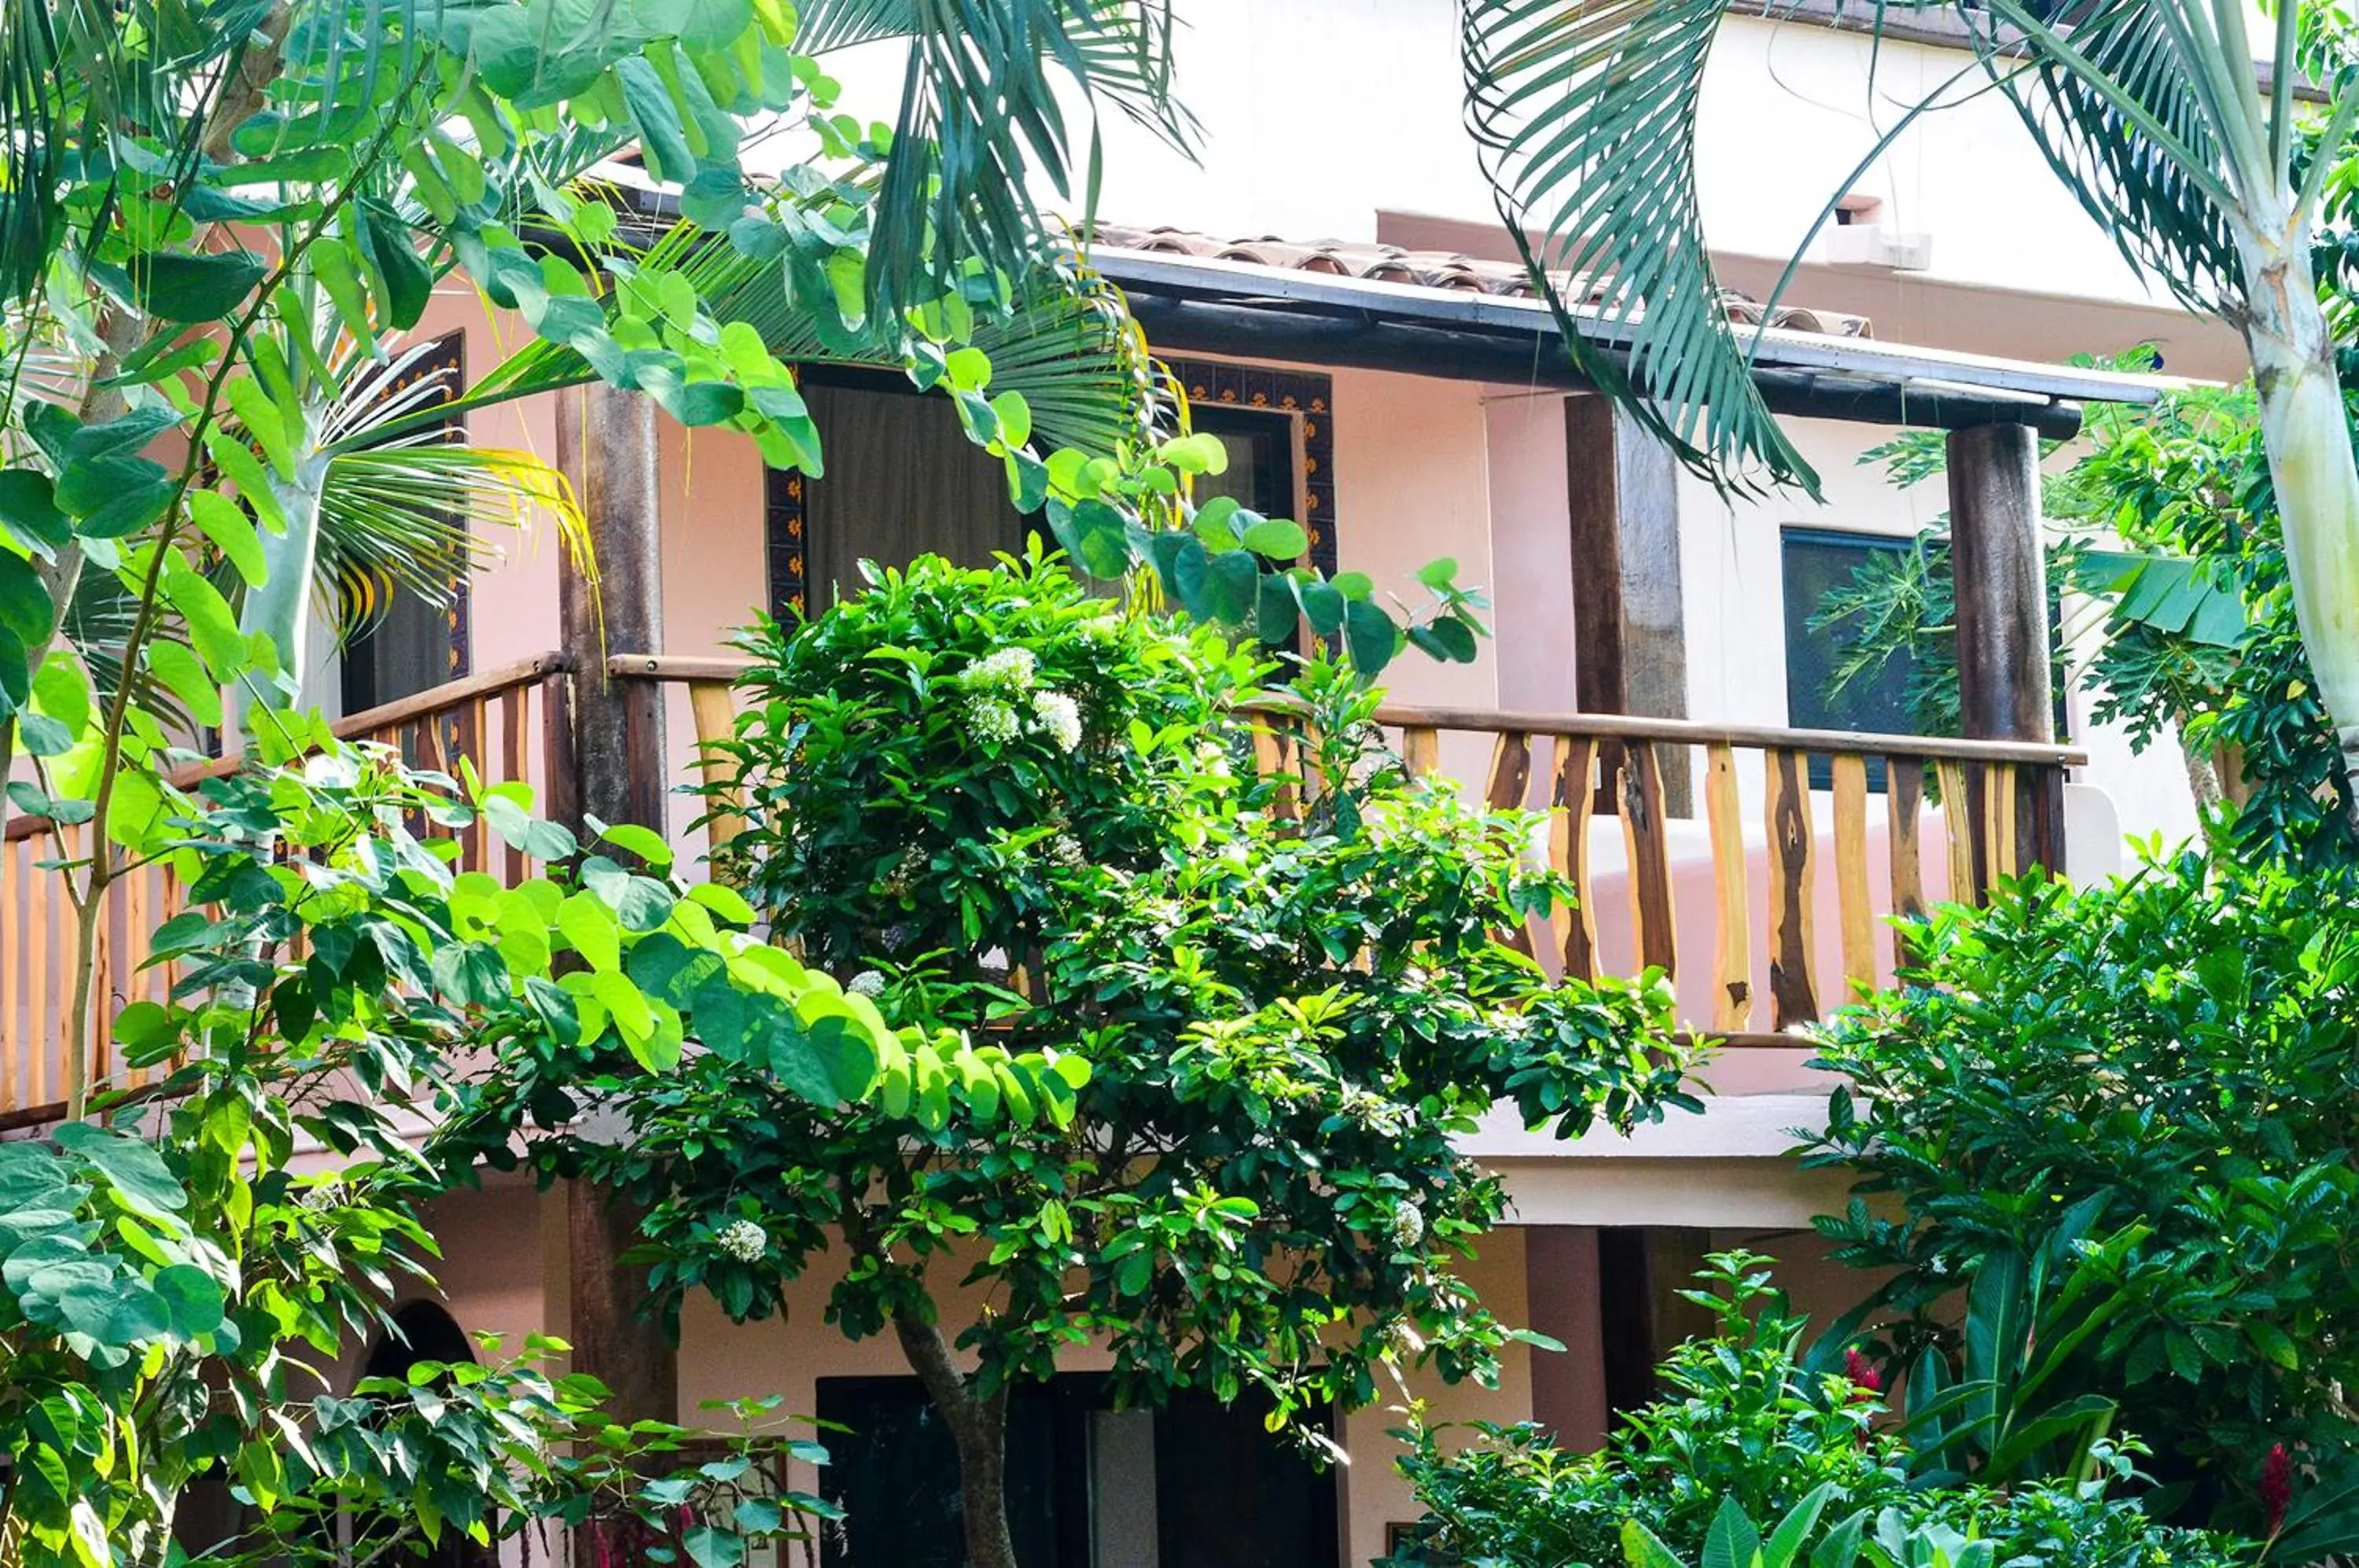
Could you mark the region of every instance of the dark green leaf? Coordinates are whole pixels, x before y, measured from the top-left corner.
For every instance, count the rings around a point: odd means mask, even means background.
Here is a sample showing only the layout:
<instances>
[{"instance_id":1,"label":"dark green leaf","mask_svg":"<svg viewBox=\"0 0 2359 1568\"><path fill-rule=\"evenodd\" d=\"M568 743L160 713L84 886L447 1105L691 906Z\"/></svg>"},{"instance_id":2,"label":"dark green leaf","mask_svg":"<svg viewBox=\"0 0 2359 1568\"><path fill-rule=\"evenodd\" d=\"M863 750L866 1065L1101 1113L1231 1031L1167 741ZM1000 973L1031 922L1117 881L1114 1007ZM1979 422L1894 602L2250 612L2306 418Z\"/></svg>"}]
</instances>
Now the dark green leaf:
<instances>
[{"instance_id":1,"label":"dark green leaf","mask_svg":"<svg viewBox=\"0 0 2359 1568\"><path fill-rule=\"evenodd\" d=\"M267 276L267 263L255 253L244 251L154 254L136 258L128 268L136 298L146 311L161 319L179 322L214 321L228 316Z\"/></svg>"}]
</instances>

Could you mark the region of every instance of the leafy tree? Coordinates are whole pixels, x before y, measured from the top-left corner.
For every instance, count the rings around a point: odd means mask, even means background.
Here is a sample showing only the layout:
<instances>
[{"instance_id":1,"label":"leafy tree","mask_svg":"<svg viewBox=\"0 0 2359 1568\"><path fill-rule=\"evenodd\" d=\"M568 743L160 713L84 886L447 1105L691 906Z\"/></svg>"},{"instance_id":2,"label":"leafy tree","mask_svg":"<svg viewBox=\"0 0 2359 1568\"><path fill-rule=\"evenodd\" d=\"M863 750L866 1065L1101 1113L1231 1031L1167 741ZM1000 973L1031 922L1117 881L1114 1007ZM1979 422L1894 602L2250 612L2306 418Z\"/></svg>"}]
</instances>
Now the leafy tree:
<instances>
[{"instance_id":1,"label":"leafy tree","mask_svg":"<svg viewBox=\"0 0 2359 1568\"><path fill-rule=\"evenodd\" d=\"M2048 485L2047 513L2063 532L2049 550L2049 580L2102 605L2097 651L2077 674L2097 720L2123 722L2136 750L2175 730L2199 807L2218 817L2230 846L2320 867L2350 864L2355 846L2335 739L2295 622L2270 481L2248 390L2173 392L2150 409L2107 408L2092 412L2090 451ZM1812 625L1842 634L1847 646L1832 672L1833 688L1875 678L1904 652L1912 669L1909 700L1926 733L1956 733L1959 706L1947 531L1944 523L1924 532L1909 552L1880 552L1822 598ZM1940 473L1940 442L1910 434L1869 452L1905 485Z\"/></svg>"},{"instance_id":2,"label":"leafy tree","mask_svg":"<svg viewBox=\"0 0 2359 1568\"><path fill-rule=\"evenodd\" d=\"M2359 769L2359 472L2337 373L2336 343L2311 248L2359 111L2350 31L2335 6L2288 0L2272 6L2274 71L2264 92L2244 7L2184 0L2110 0L2064 10L2020 0L1941 5L1974 53L1969 64L1908 103L1875 151L1959 91L1995 91L2012 103L2053 171L2141 275L2241 332L2254 369L2262 443L2277 497L2288 596L2324 709L2337 726L2343 772ZM1736 484L1749 464L1767 482L1815 488L1815 476L1771 417L1721 310L1696 199L1693 152L1703 70L1726 0L1608 0L1570 10L1551 0L1469 0L1461 9L1469 116L1507 227L1538 269L1545 258L1582 279L1593 307L1579 314L1552 282L1547 288L1577 363L1700 471ZM2310 119L2294 89L2299 77L2323 85L2331 103ZM1928 8L1877 9L1875 22ZM1833 215L1835 191L1805 242Z\"/></svg>"},{"instance_id":3,"label":"leafy tree","mask_svg":"<svg viewBox=\"0 0 2359 1568\"><path fill-rule=\"evenodd\" d=\"M759 626L733 760L748 822L723 859L778 941L920 1042L885 1049L902 1083L854 1105L805 1089L810 1052L834 1039L828 1018L715 1032L660 1082L636 1077L626 1059L509 1052L480 1088L479 1137L502 1149L538 1095L595 1095L627 1132L609 1141L527 1130L528 1157L545 1176L592 1175L644 1203L651 1282L668 1319L699 1289L740 1320L778 1312L789 1281L824 1269L831 1321L853 1338L892 1332L957 1443L970 1561L1012 1568L1002 1484L1009 1390L1049 1377L1065 1348L1095 1340L1112 1352L1116 1398L1152 1405L1178 1388L1266 1395L1281 1420L1369 1401L1383 1361L1430 1363L1445 1378L1490 1376L1510 1332L1480 1308L1451 1267L1505 1212L1502 1188L1453 1144L1495 1101L1571 1137L1598 1118L1623 1127L1677 1103L1689 1059L1658 983L1555 984L1497 939L1570 891L1527 863L1527 822L1469 810L1446 784L1408 780L1376 744L1374 692L1321 659L1278 696L1304 710L1313 737L1306 771L1282 778L1256 771L1246 703L1266 665L1211 627L1190 631L1093 597L1060 564L1036 559L982 572L922 561L799 629ZM689 964L640 975L657 998L698 1004L705 982ZM953 1284L982 1288L991 1310L966 1321L946 1317Z\"/></svg>"},{"instance_id":4,"label":"leafy tree","mask_svg":"<svg viewBox=\"0 0 2359 1568\"><path fill-rule=\"evenodd\" d=\"M2355 916L2347 879L2305 877L2277 865L2181 855L2092 889L2034 877L2004 887L1987 910L1940 909L1911 942L1919 958L1900 985L1832 1020L1820 1060L1846 1081L1810 1160L1856 1170L1863 1201L1821 1224L1844 1260L1889 1273L1867 1305L1900 1367L1936 1357L1935 1378L1985 1377L2029 1342L2051 1400L2093 1397L2118 1403L2122 1423L2158 1444L2154 1469L2188 1516L2272 1535L2266 1456L2280 1446L2303 1467L2301 1513L2275 1554L2287 1563L2348 1552L2358 1538L2350 1502L2359 1443L2341 1392L2353 1378L2349 1246L2359 1184L2349 1153ZM1952 1310L1962 1294L1972 1309L1961 1346Z\"/></svg>"}]
</instances>

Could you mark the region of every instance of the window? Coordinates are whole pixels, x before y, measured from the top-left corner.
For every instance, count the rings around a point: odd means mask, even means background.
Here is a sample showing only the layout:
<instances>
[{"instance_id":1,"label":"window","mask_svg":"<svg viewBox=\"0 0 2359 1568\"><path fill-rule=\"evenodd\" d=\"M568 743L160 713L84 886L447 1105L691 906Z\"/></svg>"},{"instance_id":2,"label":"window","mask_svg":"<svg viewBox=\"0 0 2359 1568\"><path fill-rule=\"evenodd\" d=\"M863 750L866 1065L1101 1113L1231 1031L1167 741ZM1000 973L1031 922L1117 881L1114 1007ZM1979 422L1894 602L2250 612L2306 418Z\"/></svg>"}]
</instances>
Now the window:
<instances>
[{"instance_id":1,"label":"window","mask_svg":"<svg viewBox=\"0 0 2359 1568\"><path fill-rule=\"evenodd\" d=\"M1878 554L1896 559L1917 547L1911 539L1790 528L1782 531L1788 723L1795 727L1905 735L1919 728L1908 697L1916 662L1904 649L1871 676L1848 681L1839 692L1829 691L1837 667L1854 642L1855 628L1848 625L1814 629L1810 624L1829 591L1851 585L1855 572Z\"/></svg>"},{"instance_id":2,"label":"window","mask_svg":"<svg viewBox=\"0 0 2359 1568\"><path fill-rule=\"evenodd\" d=\"M1829 591L1850 586L1863 568L1895 567L1919 547L1915 539L1789 527L1782 537L1788 723L1795 727L1906 735L1930 733L1910 697L1918 674L1917 662L1905 648L1897 650L1874 671L1846 682L1839 692L1829 692L1833 674L1861 633L1854 620L1814 630L1810 624ZM2055 734L2069 733L2065 693L2069 683L2060 633L2061 596L2051 578L2048 604ZM1831 765L1824 756L1813 756L1810 762L1811 788L1831 788ZM1867 772L1871 790L1884 789L1884 759L1869 758Z\"/></svg>"},{"instance_id":3,"label":"window","mask_svg":"<svg viewBox=\"0 0 2359 1568\"><path fill-rule=\"evenodd\" d=\"M802 389L823 441L826 473L819 479L779 470L768 474L766 501L770 607L781 618L815 613L860 583L859 561L896 567L929 552L970 566L987 564L995 551L1018 550L1041 520L1018 514L1007 498L1004 466L968 441L947 399L918 393L894 376L813 367L803 372ZM1310 538L1310 561L1330 574L1336 571L1329 376L1211 362L1179 361L1170 367L1188 392L1195 429L1219 436L1230 456L1225 473L1199 481L1198 497L1227 493L1251 509L1299 521Z\"/></svg>"},{"instance_id":4,"label":"window","mask_svg":"<svg viewBox=\"0 0 2359 1568\"><path fill-rule=\"evenodd\" d=\"M1016 1557L1036 1568L1339 1568L1337 1482L1287 1441L1264 1431L1261 1408L1245 1401L1225 1410L1208 1397L1182 1395L1162 1410L1114 1410L1103 1375L1071 1374L1016 1389L1009 1402L1006 1488ZM817 1382L818 1416L849 1430L827 1432L831 1463L821 1471L823 1493L848 1514L823 1540L824 1568L959 1568L964 1561L954 1448L914 1377L829 1377Z\"/></svg>"},{"instance_id":5,"label":"window","mask_svg":"<svg viewBox=\"0 0 2359 1568\"><path fill-rule=\"evenodd\" d=\"M1229 463L1222 474L1199 476L1193 489L1198 505L1217 495L1228 495L1243 506L1270 517L1296 517L1299 509L1296 489L1298 468L1294 448L1294 421L1282 414L1216 404L1190 410L1194 430L1219 438Z\"/></svg>"}]
</instances>

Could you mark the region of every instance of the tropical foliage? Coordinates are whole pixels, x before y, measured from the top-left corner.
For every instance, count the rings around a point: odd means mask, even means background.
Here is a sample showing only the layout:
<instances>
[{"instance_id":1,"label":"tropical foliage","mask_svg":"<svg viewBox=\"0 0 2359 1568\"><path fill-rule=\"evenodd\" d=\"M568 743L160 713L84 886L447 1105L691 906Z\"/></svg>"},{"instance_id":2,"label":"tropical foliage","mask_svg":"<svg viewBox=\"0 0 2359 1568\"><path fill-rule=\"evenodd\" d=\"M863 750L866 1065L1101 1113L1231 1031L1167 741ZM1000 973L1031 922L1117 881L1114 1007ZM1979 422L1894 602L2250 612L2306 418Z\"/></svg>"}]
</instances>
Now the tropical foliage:
<instances>
[{"instance_id":1,"label":"tropical foliage","mask_svg":"<svg viewBox=\"0 0 2359 1568\"><path fill-rule=\"evenodd\" d=\"M1473 1443L1452 1450L1414 1408L1401 1466L1426 1513L1416 1540L1395 1563L1458 1563L1468 1568L1658 1568L1694 1562L1759 1568L1990 1568L2033 1562L2053 1568L2225 1568L2255 1561L2230 1540L2155 1526L2134 1496L2136 1447L2101 1448L2087 1478L1997 1487L1954 1478L1912 1481L1911 1424L1886 1421L1877 1375L1855 1356L1832 1369L1814 1367L1802 1350L1807 1325L1769 1285L1765 1258L1737 1252L1713 1257L1688 1298L1713 1312L1715 1329L1672 1350L1660 1367L1658 1399L1628 1413L1600 1452L1575 1455L1560 1450L1536 1426L1478 1428Z\"/></svg>"},{"instance_id":2,"label":"tropical foliage","mask_svg":"<svg viewBox=\"0 0 2359 1568\"><path fill-rule=\"evenodd\" d=\"M1828 1028L1821 1060L1847 1079L1810 1160L1858 1171L1863 1201L1821 1225L1845 1260L1889 1273L1862 1321L1918 1397L1970 1377L2021 1396L2021 1447L2074 1443L2071 1423L2118 1407L2118 1424L2154 1442L2160 1512L2267 1536L2285 1527L2272 1559L2297 1563L2352 1549L2354 1432L2341 1393L2353 1377L2348 1245L2359 1181L2349 1161L2351 990L2359 916L2344 881L2189 854L2081 892L2038 877L2003 887L1986 910L1941 909L1917 936L1918 967ZM1969 1308L1963 1342L1953 1325L1962 1291Z\"/></svg>"},{"instance_id":3,"label":"tropical foliage","mask_svg":"<svg viewBox=\"0 0 2359 1568\"><path fill-rule=\"evenodd\" d=\"M747 1021L650 1082L625 1052L511 1051L481 1087L480 1139L493 1160L519 1132L542 1175L591 1175L642 1203L653 1290L669 1320L688 1291L708 1292L737 1320L774 1314L799 1277L825 1280L829 1320L853 1338L892 1332L958 1444L970 1561L1011 1564L1000 1478L1010 1388L1049 1377L1063 1347L1091 1339L1108 1348L1116 1398L1152 1405L1180 1388L1266 1396L1280 1421L1369 1402L1384 1362L1430 1364L1445 1378L1491 1377L1509 1331L1482 1310L1453 1265L1505 1212L1504 1191L1453 1143L1495 1100L1569 1137L1599 1119L1624 1127L1676 1103L1689 1061L1659 983L1555 984L1497 939L1569 891L1526 864L1527 820L1471 811L1443 784L1411 781L1376 743L1374 691L1322 659L1274 696L1303 711L1315 738L1300 772L1261 774L1247 703L1266 667L1216 629L1182 626L1093 597L1060 564L1033 559L979 572L925 560L799 628L758 626L732 763L746 822L720 859L779 942L893 1028L881 1065L901 1078L856 1104L808 1079L815 1049L848 1057L826 1018ZM708 966L654 954L627 971L657 1006L701 1005ZM628 1133L593 1142L529 1110L549 1095L598 1098ZM969 1288L993 1303L984 1315L952 1315Z\"/></svg>"},{"instance_id":4,"label":"tropical foliage","mask_svg":"<svg viewBox=\"0 0 2359 1568\"><path fill-rule=\"evenodd\" d=\"M190 906L154 932L156 961L176 966L171 999L124 1007L113 1032L130 1062L160 1074L159 1110L66 1121L49 1139L0 1145L0 1543L15 1561L160 1562L181 1497L201 1478L235 1485L252 1503L244 1534L215 1548L223 1561L321 1547L316 1521L341 1509L397 1521L385 1545L462 1534L483 1541L545 1520L580 1520L595 1503L643 1513L669 1530L675 1506L712 1491L710 1475L647 1489L677 1432L606 1421L595 1382L537 1368L555 1342L527 1344L527 1357L328 1393L326 1367L348 1344L382 1333L387 1301L426 1287L435 1247L418 1213L454 1175L412 1146L400 1117L449 1102L470 1053L493 1041L582 1051L610 1032L617 1048L654 1061L710 1022L696 1009L600 1007L650 944L704 955L729 1016L834 1008L846 1060L869 1064L851 1093L875 1090L884 1026L827 980L743 933L750 913L733 894L625 870L610 853L644 850L648 835L618 827L603 847L532 817L521 785L484 789L408 769L384 750L340 748L308 732L282 746L266 731L258 767L206 783L196 797L154 806L131 845L178 877ZM574 868L506 883L451 867L459 830L480 817L516 851Z\"/></svg>"},{"instance_id":5,"label":"tropical foliage","mask_svg":"<svg viewBox=\"0 0 2359 1568\"><path fill-rule=\"evenodd\" d=\"M2274 38L2256 49L2244 7L2182 0L2108 0L2063 11L2022 0L1940 5L1973 53L1956 72L1903 98L1862 169L1925 113L1971 92L1994 92L2011 103L2054 173L2143 277L2240 331L2255 370L2258 421L2279 512L2288 595L2325 710L2359 749L2359 473L2337 374L2336 348L2311 247L2359 113L2350 30L2334 6L2288 0L2269 9ZM1708 57L1729 0L1468 0L1462 9L1468 114L1507 227L1533 263L1563 269L1547 289L1577 362L1696 468L1723 483L1795 484L1815 491L1816 477L1777 424L1750 376L1752 355L1721 312L1695 187L1697 117ZM2321 85L2329 105L2313 114L2295 90L2299 78ZM1926 9L1877 7L1874 25ZM1804 242L1833 217L1839 187ZM1569 300L1562 278L1580 278L1582 299Z\"/></svg>"}]
</instances>

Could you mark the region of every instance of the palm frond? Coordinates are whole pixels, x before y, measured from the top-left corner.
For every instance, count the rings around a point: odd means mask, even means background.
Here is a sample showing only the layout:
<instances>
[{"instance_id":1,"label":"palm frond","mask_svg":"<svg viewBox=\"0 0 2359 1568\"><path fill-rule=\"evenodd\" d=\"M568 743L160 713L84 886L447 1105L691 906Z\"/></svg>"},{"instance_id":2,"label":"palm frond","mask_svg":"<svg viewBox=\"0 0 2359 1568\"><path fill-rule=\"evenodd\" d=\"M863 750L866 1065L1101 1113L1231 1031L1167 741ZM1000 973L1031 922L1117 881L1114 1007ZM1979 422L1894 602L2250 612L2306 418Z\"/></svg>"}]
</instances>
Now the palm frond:
<instances>
[{"instance_id":1,"label":"palm frond","mask_svg":"<svg viewBox=\"0 0 2359 1568\"><path fill-rule=\"evenodd\" d=\"M2235 110L2212 101L2204 85L2210 74L2193 56L2202 46L2169 24L2169 0L2109 0L2072 10L2069 32L2060 32L2008 0L1986 7L1958 7L1985 68L2017 110L2056 175L2142 276L2161 282L2190 308L2207 311L2234 309L2243 294L2243 275L2223 203L2222 116Z\"/></svg>"},{"instance_id":2,"label":"palm frond","mask_svg":"<svg viewBox=\"0 0 2359 1568\"><path fill-rule=\"evenodd\" d=\"M994 392L1018 391L1029 406L1038 443L1106 452L1143 433L1152 385L1146 343L1117 289L1087 267L1070 263L1037 263L1021 275L1011 303L979 318L972 340L992 361ZM875 333L848 349L821 336L808 310L794 300L779 266L749 258L687 223L661 234L639 258L646 267L678 267L720 321L754 326L771 353L790 363L901 368L901 344ZM452 404L400 416L413 421L493 405L593 380L588 363L572 350L538 339L526 345Z\"/></svg>"},{"instance_id":3,"label":"palm frond","mask_svg":"<svg viewBox=\"0 0 2359 1568\"><path fill-rule=\"evenodd\" d=\"M1076 84L1093 105L1102 100L1183 148L1193 143L1194 122L1170 97L1170 0L812 0L801 8L797 48L817 53L886 38L907 39L909 50L893 143L874 213L866 278L872 312L891 318L941 293L971 257L1008 277L1021 277L1042 258L1049 242L1048 228L1028 193L1040 180L1062 196L1072 190L1076 158L1051 69Z\"/></svg>"},{"instance_id":4,"label":"palm frond","mask_svg":"<svg viewBox=\"0 0 2359 1568\"><path fill-rule=\"evenodd\" d=\"M1541 287L1579 370L1625 405L1693 470L1717 482L1796 484L1815 491L1817 478L1781 430L1752 382L1748 359L1728 325L1702 234L1695 177L1697 116L1705 63L1728 0L1463 0L1461 28L1467 117L1502 217ZM1626 358L1606 351L1607 343L1626 343Z\"/></svg>"},{"instance_id":5,"label":"palm frond","mask_svg":"<svg viewBox=\"0 0 2359 1568\"><path fill-rule=\"evenodd\" d=\"M364 628L381 616L397 585L437 605L448 604L457 583L474 569L499 557L501 535L525 535L539 526L554 526L563 549L586 554L586 528L563 474L528 452L474 446L415 435L338 453L329 462L321 490L316 593L324 611L345 636Z\"/></svg>"}]
</instances>

